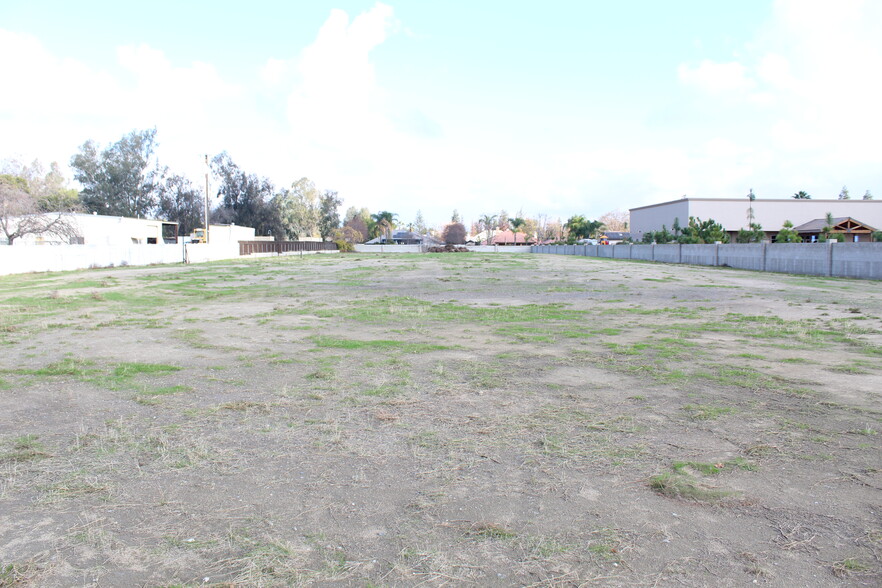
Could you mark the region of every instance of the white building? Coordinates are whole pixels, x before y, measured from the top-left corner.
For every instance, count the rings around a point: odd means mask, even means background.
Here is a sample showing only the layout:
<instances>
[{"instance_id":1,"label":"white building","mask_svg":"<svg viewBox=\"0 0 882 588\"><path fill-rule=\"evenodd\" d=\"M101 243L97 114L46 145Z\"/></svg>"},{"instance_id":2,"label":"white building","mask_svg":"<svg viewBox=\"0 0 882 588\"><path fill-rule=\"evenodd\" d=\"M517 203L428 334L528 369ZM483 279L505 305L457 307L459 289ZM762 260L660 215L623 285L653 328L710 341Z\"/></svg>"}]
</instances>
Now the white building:
<instances>
[{"instance_id":1,"label":"white building","mask_svg":"<svg viewBox=\"0 0 882 588\"><path fill-rule=\"evenodd\" d=\"M242 241L252 241L256 240L254 228L231 224L217 225L213 224L209 226L209 232L208 236L210 244L233 244Z\"/></svg>"},{"instance_id":2,"label":"white building","mask_svg":"<svg viewBox=\"0 0 882 588\"><path fill-rule=\"evenodd\" d=\"M80 213L46 213L47 216L64 218L76 236L72 237L62 237L51 234L28 234L16 239L12 244L25 246L32 245L84 244L97 245L124 245L177 243L177 223L153 219L141 219Z\"/></svg>"},{"instance_id":3,"label":"white building","mask_svg":"<svg viewBox=\"0 0 882 588\"><path fill-rule=\"evenodd\" d=\"M788 220L797 226L816 219L824 219L829 212L834 217L849 217L871 227L882 228L882 201L868 200L841 200L787 199L758 199L751 201L747 197L738 199L712 198L685 198L657 204L630 209L630 230L633 241L641 241L645 232L661 230L663 225L670 231L676 218L681 227L687 226L690 216L705 220L712 219L721 224L733 240L740 229L748 227L749 208L752 209L754 222L760 224L769 238L777 233Z\"/></svg>"},{"instance_id":4,"label":"white building","mask_svg":"<svg viewBox=\"0 0 882 588\"><path fill-rule=\"evenodd\" d=\"M17 238L12 244L17 246L75 244L122 246L157 244L177 244L183 235L178 235L178 223L155 219L142 219L81 213L46 213L52 217L62 216L70 225L76 237L61 237L50 234L30 234ZM241 240L254 240L255 232L253 228L234 225L209 225L209 240L211 244L226 244L237 243Z\"/></svg>"}]
</instances>

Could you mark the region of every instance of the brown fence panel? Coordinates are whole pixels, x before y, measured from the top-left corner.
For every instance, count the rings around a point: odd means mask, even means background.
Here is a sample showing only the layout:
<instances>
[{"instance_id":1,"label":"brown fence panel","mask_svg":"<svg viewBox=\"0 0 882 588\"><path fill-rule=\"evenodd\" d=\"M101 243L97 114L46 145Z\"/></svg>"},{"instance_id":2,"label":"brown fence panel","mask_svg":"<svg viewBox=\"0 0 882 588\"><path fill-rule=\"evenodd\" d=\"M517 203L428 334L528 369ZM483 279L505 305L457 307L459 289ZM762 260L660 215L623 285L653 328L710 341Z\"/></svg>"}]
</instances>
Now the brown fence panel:
<instances>
[{"instance_id":1,"label":"brown fence panel","mask_svg":"<svg viewBox=\"0 0 882 588\"><path fill-rule=\"evenodd\" d=\"M335 243L326 241L319 242L307 241L239 241L239 247L240 255L248 255L260 253L275 253L279 255L286 253L304 251L331 251L339 249Z\"/></svg>"}]
</instances>

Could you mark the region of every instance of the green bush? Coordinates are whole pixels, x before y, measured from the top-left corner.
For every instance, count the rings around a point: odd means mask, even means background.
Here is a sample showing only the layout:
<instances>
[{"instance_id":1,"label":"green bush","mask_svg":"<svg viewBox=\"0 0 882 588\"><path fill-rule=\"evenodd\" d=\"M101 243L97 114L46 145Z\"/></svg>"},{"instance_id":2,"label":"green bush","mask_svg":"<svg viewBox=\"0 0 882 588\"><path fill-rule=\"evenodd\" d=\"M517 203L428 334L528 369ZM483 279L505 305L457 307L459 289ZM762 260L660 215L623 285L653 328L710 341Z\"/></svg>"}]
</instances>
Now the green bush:
<instances>
[{"instance_id":1,"label":"green bush","mask_svg":"<svg viewBox=\"0 0 882 588\"><path fill-rule=\"evenodd\" d=\"M334 241L337 246L339 251L342 253L350 252L354 252L354 244L342 239Z\"/></svg>"}]
</instances>

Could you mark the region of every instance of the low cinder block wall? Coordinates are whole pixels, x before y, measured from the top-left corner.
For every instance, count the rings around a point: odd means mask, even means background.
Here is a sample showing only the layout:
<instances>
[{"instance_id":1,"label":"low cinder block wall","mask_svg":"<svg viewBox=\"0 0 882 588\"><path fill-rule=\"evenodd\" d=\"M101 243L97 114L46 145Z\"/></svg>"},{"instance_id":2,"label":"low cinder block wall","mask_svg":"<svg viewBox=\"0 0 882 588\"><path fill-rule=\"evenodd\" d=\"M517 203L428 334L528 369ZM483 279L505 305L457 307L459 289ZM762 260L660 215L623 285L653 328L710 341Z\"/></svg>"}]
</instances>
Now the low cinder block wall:
<instances>
[{"instance_id":1,"label":"low cinder block wall","mask_svg":"<svg viewBox=\"0 0 882 588\"><path fill-rule=\"evenodd\" d=\"M718 246L718 265L742 269L761 271L765 271L763 256L764 258L766 244L758 243L752 244L722 244Z\"/></svg>"},{"instance_id":2,"label":"low cinder block wall","mask_svg":"<svg viewBox=\"0 0 882 588\"><path fill-rule=\"evenodd\" d=\"M653 248L656 246L649 244L635 244L631 246L631 259L636 259L640 260L651 261L654 259L653 254Z\"/></svg>"},{"instance_id":3,"label":"low cinder block wall","mask_svg":"<svg viewBox=\"0 0 882 588\"><path fill-rule=\"evenodd\" d=\"M420 253L422 249L421 245L374 245L356 244L354 247L355 252L362 253Z\"/></svg>"},{"instance_id":4,"label":"low cinder block wall","mask_svg":"<svg viewBox=\"0 0 882 588\"><path fill-rule=\"evenodd\" d=\"M830 245L823 243L810 244L802 243L777 243L768 245L766 252L765 270L773 272L790 273L813 275L829 275L829 261Z\"/></svg>"},{"instance_id":5,"label":"low cinder block wall","mask_svg":"<svg viewBox=\"0 0 882 588\"><path fill-rule=\"evenodd\" d=\"M832 256L832 270L834 275L842 277L882 279L882 242L874 243L838 243L833 245Z\"/></svg>"},{"instance_id":6,"label":"low cinder block wall","mask_svg":"<svg viewBox=\"0 0 882 588\"><path fill-rule=\"evenodd\" d=\"M680 263L680 249L681 245L677 244L656 244L654 247L654 253L655 257L652 261L656 261L670 263Z\"/></svg>"},{"instance_id":7,"label":"low cinder block wall","mask_svg":"<svg viewBox=\"0 0 882 588\"><path fill-rule=\"evenodd\" d=\"M681 256L680 263L710 266L716 265L716 245L706 245L684 244L681 247Z\"/></svg>"},{"instance_id":8,"label":"low cinder block wall","mask_svg":"<svg viewBox=\"0 0 882 588\"><path fill-rule=\"evenodd\" d=\"M617 259L631 259L631 244L617 244L612 246L613 250L613 257Z\"/></svg>"},{"instance_id":9,"label":"low cinder block wall","mask_svg":"<svg viewBox=\"0 0 882 588\"><path fill-rule=\"evenodd\" d=\"M621 244L613 246L584 246L576 249L576 254L602 258L626 259L711 266L722 266L757 271L882 280L882 243L803 243L795 244L773 243L750 244ZM573 246L537 246L532 249L533 253L573 254Z\"/></svg>"},{"instance_id":10,"label":"low cinder block wall","mask_svg":"<svg viewBox=\"0 0 882 588\"><path fill-rule=\"evenodd\" d=\"M184 248L180 245L144 245L124 246L92 245L24 245L0 246L0 275L52 271L67 271L100 267L181 263L184 258Z\"/></svg>"}]
</instances>

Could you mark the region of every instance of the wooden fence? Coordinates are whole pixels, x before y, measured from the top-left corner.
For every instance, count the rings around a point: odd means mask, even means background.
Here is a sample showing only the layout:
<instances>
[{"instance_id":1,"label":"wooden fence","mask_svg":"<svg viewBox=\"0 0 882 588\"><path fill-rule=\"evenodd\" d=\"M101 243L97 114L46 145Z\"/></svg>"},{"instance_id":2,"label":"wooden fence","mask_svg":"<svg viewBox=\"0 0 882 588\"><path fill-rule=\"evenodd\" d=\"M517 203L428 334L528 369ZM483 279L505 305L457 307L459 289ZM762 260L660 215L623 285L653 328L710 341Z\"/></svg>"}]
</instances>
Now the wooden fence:
<instances>
[{"instance_id":1,"label":"wooden fence","mask_svg":"<svg viewBox=\"0 0 882 588\"><path fill-rule=\"evenodd\" d=\"M263 253L275 253L280 255L284 253L306 251L315 251L338 250L336 243L324 241L320 242L306 241L239 241L239 249L240 255L247 255Z\"/></svg>"}]
</instances>

